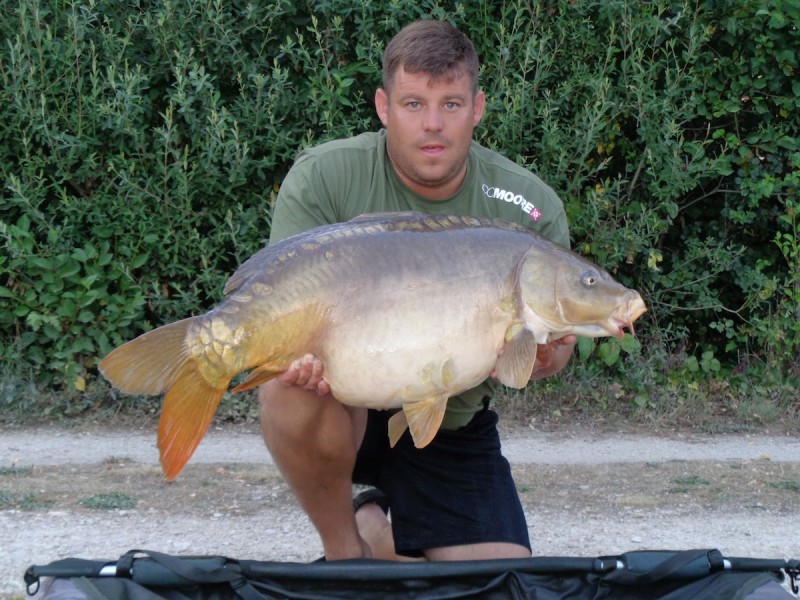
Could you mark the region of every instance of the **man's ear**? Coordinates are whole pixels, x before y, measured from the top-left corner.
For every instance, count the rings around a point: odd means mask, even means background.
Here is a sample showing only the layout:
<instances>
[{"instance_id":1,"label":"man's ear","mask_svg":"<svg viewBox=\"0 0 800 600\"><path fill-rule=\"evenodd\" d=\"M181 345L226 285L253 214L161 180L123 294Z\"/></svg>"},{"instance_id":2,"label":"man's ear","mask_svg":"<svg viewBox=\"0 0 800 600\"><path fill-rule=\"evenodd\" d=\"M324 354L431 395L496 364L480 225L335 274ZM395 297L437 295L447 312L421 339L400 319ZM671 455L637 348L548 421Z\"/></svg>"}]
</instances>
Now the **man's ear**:
<instances>
[{"instance_id":1,"label":"man's ear","mask_svg":"<svg viewBox=\"0 0 800 600\"><path fill-rule=\"evenodd\" d=\"M389 102L388 95L383 88L377 88L375 95L375 104L376 112L383 125L387 127L388 118Z\"/></svg>"},{"instance_id":2,"label":"man's ear","mask_svg":"<svg viewBox=\"0 0 800 600\"><path fill-rule=\"evenodd\" d=\"M480 122L482 118L484 112L486 101L485 93L480 89L475 96L474 101L474 115L473 126L477 126Z\"/></svg>"}]
</instances>

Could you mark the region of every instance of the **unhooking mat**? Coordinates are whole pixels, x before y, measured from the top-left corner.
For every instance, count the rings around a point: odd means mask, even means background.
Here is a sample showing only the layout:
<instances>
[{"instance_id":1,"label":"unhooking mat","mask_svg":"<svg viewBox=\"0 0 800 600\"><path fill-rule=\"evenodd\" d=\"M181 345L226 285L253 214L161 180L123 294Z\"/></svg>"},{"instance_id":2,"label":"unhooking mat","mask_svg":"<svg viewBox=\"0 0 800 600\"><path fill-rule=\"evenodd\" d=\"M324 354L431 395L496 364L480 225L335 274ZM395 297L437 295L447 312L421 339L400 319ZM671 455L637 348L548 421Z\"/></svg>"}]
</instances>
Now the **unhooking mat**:
<instances>
[{"instance_id":1,"label":"unhooking mat","mask_svg":"<svg viewBox=\"0 0 800 600\"><path fill-rule=\"evenodd\" d=\"M478 600L606 600L701 600L783 600L797 597L797 584L800 577L800 560L777 560L746 558L726 558L717 550L642 551L597 558L555 557L535 557L527 559L418 563L402 563L360 559L334 562L291 563L238 560L221 557L178 557L150 551L131 550L115 561L70 558L28 568L25 577L29 593L42 600L161 600L287 600L357 600L361 599ZM794 595L779 583L788 578Z\"/></svg>"}]
</instances>

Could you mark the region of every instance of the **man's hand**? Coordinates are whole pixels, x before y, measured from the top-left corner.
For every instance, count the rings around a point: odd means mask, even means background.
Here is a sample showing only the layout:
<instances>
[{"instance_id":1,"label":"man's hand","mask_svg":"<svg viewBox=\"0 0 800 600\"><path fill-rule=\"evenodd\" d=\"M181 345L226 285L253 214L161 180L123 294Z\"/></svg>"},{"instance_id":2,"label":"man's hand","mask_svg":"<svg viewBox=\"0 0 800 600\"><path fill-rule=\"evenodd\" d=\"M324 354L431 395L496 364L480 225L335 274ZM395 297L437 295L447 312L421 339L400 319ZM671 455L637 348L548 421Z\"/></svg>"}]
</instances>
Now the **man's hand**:
<instances>
[{"instance_id":1,"label":"man's hand","mask_svg":"<svg viewBox=\"0 0 800 600\"><path fill-rule=\"evenodd\" d=\"M571 357L577 340L576 335L569 335L562 338L538 345L536 359L532 371L530 379L533 381L554 375L564 368Z\"/></svg>"},{"instance_id":2,"label":"man's hand","mask_svg":"<svg viewBox=\"0 0 800 600\"><path fill-rule=\"evenodd\" d=\"M308 391L315 392L321 396L325 396L331 392L328 382L323 379L323 365L321 360L312 354L307 354L301 358L294 361L286 371L277 377L277 381L286 387L298 386Z\"/></svg>"}]
</instances>

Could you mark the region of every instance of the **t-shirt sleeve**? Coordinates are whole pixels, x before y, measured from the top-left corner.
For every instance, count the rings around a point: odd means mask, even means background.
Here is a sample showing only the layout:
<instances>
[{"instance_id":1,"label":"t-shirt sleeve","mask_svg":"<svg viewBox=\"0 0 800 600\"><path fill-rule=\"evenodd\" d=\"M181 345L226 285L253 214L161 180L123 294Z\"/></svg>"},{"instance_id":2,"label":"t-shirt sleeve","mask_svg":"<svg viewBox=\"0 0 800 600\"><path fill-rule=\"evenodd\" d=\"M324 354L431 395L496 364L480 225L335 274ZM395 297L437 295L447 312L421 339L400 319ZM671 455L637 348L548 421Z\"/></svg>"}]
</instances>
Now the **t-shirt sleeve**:
<instances>
[{"instance_id":1,"label":"t-shirt sleeve","mask_svg":"<svg viewBox=\"0 0 800 600\"><path fill-rule=\"evenodd\" d=\"M544 221L538 229L540 234L557 244L569 249L570 247L570 238L568 222L562 202L555 192L551 188L547 187L547 194L550 198L548 218Z\"/></svg>"},{"instance_id":2,"label":"t-shirt sleeve","mask_svg":"<svg viewBox=\"0 0 800 600\"><path fill-rule=\"evenodd\" d=\"M568 222L562 201L554 190L533 173L528 173L528 180L527 197L534 199L532 210L516 211L521 223L526 224L530 229L563 247L570 249L570 238Z\"/></svg>"},{"instance_id":3,"label":"t-shirt sleeve","mask_svg":"<svg viewBox=\"0 0 800 600\"><path fill-rule=\"evenodd\" d=\"M272 214L270 234L270 244L321 225L338 222L334 200L328 190L314 160L308 160L301 154L285 178L280 188Z\"/></svg>"}]
</instances>

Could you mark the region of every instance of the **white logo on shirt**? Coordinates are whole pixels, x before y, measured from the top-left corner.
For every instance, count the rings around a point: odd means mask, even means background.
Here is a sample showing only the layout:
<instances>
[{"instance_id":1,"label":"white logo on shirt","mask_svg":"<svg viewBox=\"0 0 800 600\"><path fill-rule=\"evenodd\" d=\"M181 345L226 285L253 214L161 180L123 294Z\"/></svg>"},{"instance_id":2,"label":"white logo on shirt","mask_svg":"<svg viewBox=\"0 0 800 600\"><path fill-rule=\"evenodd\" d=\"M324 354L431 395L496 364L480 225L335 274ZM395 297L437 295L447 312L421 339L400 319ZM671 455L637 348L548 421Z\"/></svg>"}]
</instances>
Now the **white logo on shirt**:
<instances>
[{"instance_id":1,"label":"white logo on shirt","mask_svg":"<svg viewBox=\"0 0 800 600\"><path fill-rule=\"evenodd\" d=\"M486 197L504 201L508 203L518 205L522 211L531 217L534 221L538 221L542 216L541 211L521 195L498 187L490 186L483 184L481 189Z\"/></svg>"}]
</instances>

